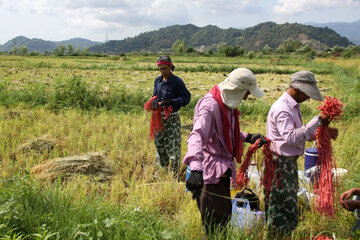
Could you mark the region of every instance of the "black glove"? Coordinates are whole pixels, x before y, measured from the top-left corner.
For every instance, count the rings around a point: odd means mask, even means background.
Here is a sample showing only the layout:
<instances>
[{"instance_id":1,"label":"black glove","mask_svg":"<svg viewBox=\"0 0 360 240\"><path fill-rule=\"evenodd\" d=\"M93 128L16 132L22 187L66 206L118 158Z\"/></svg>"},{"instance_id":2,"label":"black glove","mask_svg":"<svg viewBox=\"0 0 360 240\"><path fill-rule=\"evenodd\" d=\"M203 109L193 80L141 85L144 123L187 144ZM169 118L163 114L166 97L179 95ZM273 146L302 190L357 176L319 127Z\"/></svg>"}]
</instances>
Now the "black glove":
<instances>
[{"instance_id":1,"label":"black glove","mask_svg":"<svg viewBox=\"0 0 360 240\"><path fill-rule=\"evenodd\" d=\"M250 142L248 143L254 144L257 140L258 139L260 138L261 139L259 143L258 148L261 148L266 142L267 144L267 141L264 136L258 133L254 134L248 134L247 139L246 137L245 142Z\"/></svg>"},{"instance_id":2,"label":"black glove","mask_svg":"<svg viewBox=\"0 0 360 240\"><path fill-rule=\"evenodd\" d=\"M171 99L164 99L166 100L162 101L161 106L163 107L167 107L173 104L173 100Z\"/></svg>"},{"instance_id":3,"label":"black glove","mask_svg":"<svg viewBox=\"0 0 360 240\"><path fill-rule=\"evenodd\" d=\"M152 108L155 110L159 108L159 104L157 100L156 99L152 101L151 104Z\"/></svg>"},{"instance_id":4,"label":"black glove","mask_svg":"<svg viewBox=\"0 0 360 240\"><path fill-rule=\"evenodd\" d=\"M186 188L190 191L191 191L193 195L192 198L195 199L199 197L201 193L203 185L203 180L202 171L191 171L191 172L190 176L186 182Z\"/></svg>"}]
</instances>

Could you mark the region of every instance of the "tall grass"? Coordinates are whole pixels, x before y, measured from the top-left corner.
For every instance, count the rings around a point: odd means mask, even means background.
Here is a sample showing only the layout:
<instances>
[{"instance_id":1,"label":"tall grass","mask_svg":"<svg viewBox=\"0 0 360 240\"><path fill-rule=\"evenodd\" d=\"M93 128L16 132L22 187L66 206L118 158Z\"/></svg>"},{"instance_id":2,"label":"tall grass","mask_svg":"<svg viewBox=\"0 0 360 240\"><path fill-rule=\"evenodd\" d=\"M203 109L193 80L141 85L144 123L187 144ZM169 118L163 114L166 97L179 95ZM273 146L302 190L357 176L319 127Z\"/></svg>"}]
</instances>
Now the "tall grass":
<instances>
[{"instance_id":1,"label":"tall grass","mask_svg":"<svg viewBox=\"0 0 360 240\"><path fill-rule=\"evenodd\" d=\"M143 104L151 95L153 81L133 81L134 75L153 75L152 57L131 57L120 63L110 59L78 58L61 59L45 58L10 58L0 64L3 68L0 74L0 238L9 239L197 239L203 238L199 211L190 194L185 191L185 166L181 165L181 173L178 179L164 170L159 171L155 161L155 145L148 137L150 116L143 111ZM265 134L267 112L273 102L285 88L287 75L298 69L317 69L317 78L321 80L320 86L329 85L329 94L341 98L347 106L343 121L331 123L340 130L339 139L333 142L334 153L338 166L348 169L349 173L342 179L342 185L337 194L348 188L357 186L360 179L359 151L360 137L356 133L359 127L358 91L360 87L359 72L354 68L344 68L331 63L295 61L289 58L270 68L268 59L250 59L201 58L187 59L180 56L177 70L184 68L178 73L195 82L185 82L192 87L192 99L189 105L181 109L181 122L191 125L195 104L207 89L224 79L223 74L211 74L205 70L229 72L232 67L247 64L267 73L269 69L282 70L275 74L257 74L263 88L271 86L263 99L250 99L241 104L241 131ZM99 183L85 176L78 176L67 182L44 183L38 181L35 175L28 175L32 167L53 158L78 155L103 149L114 166L116 173L110 183ZM320 216L300 202L301 214L299 226L293 234L293 239L310 239L318 234L336 235L337 239L347 238L355 217L336 205L336 219L328 219ZM18 146L29 140L47 134L57 139L61 142L53 151L42 153L32 152L26 153L18 151ZM244 231L230 228L225 235L216 233L213 239L268 239L265 228ZM301 109L304 122L308 121L319 112L315 108L319 103L310 102L302 105ZM125 72L129 77L114 81L118 72L112 69L119 66L137 70ZM187 151L186 140L190 130L182 129L182 157ZM196 72L191 72L190 63L198 63ZM75 70L87 65L95 68L87 70ZM299 161L300 170L304 160L302 156ZM131 83L137 87L131 88Z\"/></svg>"},{"instance_id":2,"label":"tall grass","mask_svg":"<svg viewBox=\"0 0 360 240\"><path fill-rule=\"evenodd\" d=\"M148 210L129 206L125 207L106 201L102 195L84 195L80 198L71 191L63 188L59 182L49 186L42 185L30 179L26 175L22 177L17 176L2 183L2 188L7 190L0 193L0 237L9 236L9 228L13 230L10 233L18 232L22 239L64 239L186 239L185 234L174 222L170 222L156 209Z\"/></svg>"},{"instance_id":3,"label":"tall grass","mask_svg":"<svg viewBox=\"0 0 360 240\"><path fill-rule=\"evenodd\" d=\"M49 89L47 85L39 83L33 83L24 89L10 89L11 83L7 80L0 81L0 104L6 106L15 106L21 103L25 103L33 107L42 106L46 106L50 109L56 110L72 108L75 108L83 110L92 110L101 109L112 110L118 112L141 112L143 109L143 104L147 101L150 96L150 92L144 92L141 88L132 93L128 93L125 86L116 87L109 92L103 93L98 85L93 87L87 82L83 80L81 76L74 76L63 80L59 80L55 82L54 89Z\"/></svg>"}]
</instances>

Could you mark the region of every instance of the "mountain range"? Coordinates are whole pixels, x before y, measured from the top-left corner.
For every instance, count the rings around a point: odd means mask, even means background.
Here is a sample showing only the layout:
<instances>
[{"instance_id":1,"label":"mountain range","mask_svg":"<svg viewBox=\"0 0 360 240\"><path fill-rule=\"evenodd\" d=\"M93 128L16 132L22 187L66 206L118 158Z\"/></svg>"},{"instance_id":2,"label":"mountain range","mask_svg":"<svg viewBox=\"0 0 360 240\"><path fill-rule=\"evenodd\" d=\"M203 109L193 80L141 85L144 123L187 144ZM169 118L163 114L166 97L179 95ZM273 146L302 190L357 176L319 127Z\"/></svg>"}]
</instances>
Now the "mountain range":
<instances>
[{"instance_id":1,"label":"mountain range","mask_svg":"<svg viewBox=\"0 0 360 240\"><path fill-rule=\"evenodd\" d=\"M0 45L0 51L5 52L7 52L11 50L15 46L22 47L20 46L25 46L28 48L28 52L29 52L33 51L42 53L49 52L53 52L55 48L59 47L60 44L65 45L66 47L70 44L72 45L74 49L78 48L81 50L84 48L88 48L95 45L101 44L101 42L96 42L89 40L81 38L75 38L67 40L61 41L48 41L36 38L30 39L26 37L22 36L18 36L8 41L3 45Z\"/></svg>"},{"instance_id":2,"label":"mountain range","mask_svg":"<svg viewBox=\"0 0 360 240\"><path fill-rule=\"evenodd\" d=\"M88 50L93 52L108 53L116 54L137 51L157 52L170 50L173 43L177 40L185 40L186 45L198 49L216 49L221 42L231 46L239 45L248 50L260 50L267 45L274 49L278 48L279 45L289 38L309 44L312 48L323 49L337 45L346 47L352 43L347 38L341 36L333 30L327 27L317 27L295 23L291 23L278 24L274 22L265 22L252 27L241 30L233 28L223 29L213 25L209 25L204 27L198 27L192 24L168 26L154 31L142 33L134 37L116 41L112 41L99 45L92 46Z\"/></svg>"},{"instance_id":3,"label":"mountain range","mask_svg":"<svg viewBox=\"0 0 360 240\"><path fill-rule=\"evenodd\" d=\"M353 42L357 45L360 45L360 20L352 22L337 22L321 23L309 22L304 24L306 24L318 27L327 27L331 29L332 29L338 33L343 36L346 36L349 40Z\"/></svg>"},{"instance_id":4,"label":"mountain range","mask_svg":"<svg viewBox=\"0 0 360 240\"><path fill-rule=\"evenodd\" d=\"M243 47L247 50L258 50L267 45L275 49L288 38L299 40L303 43L309 44L312 48L321 49L337 45L346 47L351 44L360 44L360 20L357 21L350 23L343 22L325 23L308 23L304 24L292 23L277 24L273 22L267 22L261 23L253 27L242 29L233 28L223 29L213 25L199 27L192 24L168 26L157 30L142 33L134 37L129 37L122 40L115 40L104 43L92 41L81 38L74 38L69 40L59 41L48 41L35 38L31 39L21 36L12 39L0 46L0 51L7 52L11 50L15 45L19 47L24 46L28 47L28 52L34 51L42 53L51 52L61 44L67 47L70 43L74 49L78 48L81 49L86 48L92 52L117 54L122 53L138 51L154 52L169 51L173 43L177 40L185 40L186 46L204 50L209 49L216 49L219 44L223 43L232 46L239 45Z\"/></svg>"}]
</instances>

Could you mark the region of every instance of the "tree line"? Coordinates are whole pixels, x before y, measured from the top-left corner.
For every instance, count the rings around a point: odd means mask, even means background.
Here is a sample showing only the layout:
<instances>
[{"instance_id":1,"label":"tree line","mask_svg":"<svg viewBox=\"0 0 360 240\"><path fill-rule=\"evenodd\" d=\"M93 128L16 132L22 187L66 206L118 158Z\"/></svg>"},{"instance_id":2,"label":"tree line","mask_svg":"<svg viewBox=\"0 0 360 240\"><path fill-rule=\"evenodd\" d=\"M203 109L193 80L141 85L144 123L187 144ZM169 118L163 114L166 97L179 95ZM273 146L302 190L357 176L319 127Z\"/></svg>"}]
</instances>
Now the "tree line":
<instances>
[{"instance_id":1,"label":"tree line","mask_svg":"<svg viewBox=\"0 0 360 240\"><path fill-rule=\"evenodd\" d=\"M238 45L232 46L224 42L220 42L216 47L204 47L197 48L187 45L185 40L175 40L171 47L171 53L178 55L193 55L214 56L237 57L245 57L250 58L261 57L262 55L283 54L290 54L295 53L300 55L304 55L308 58L313 58L316 56L327 57L331 56L348 58L356 56L360 56L360 46L350 45L347 47L337 45L331 48L324 48L319 41L318 46L312 44L315 48L310 46L308 43L303 44L300 40L296 40L288 38L288 39L282 42L277 48L273 48L266 44L262 49L256 50L247 50L242 46ZM82 49L76 48L75 50L72 44L65 45L59 44L54 50L53 52L45 52L44 55L65 56L94 56L101 57L110 56L107 54L89 52L86 47ZM42 53L31 51L29 54L27 46L14 46L7 54L11 55L28 56L38 56ZM124 56L126 54L121 52L120 56ZM144 54L149 54L145 50Z\"/></svg>"},{"instance_id":2,"label":"tree line","mask_svg":"<svg viewBox=\"0 0 360 240\"><path fill-rule=\"evenodd\" d=\"M78 48L74 49L73 45L69 43L66 47L64 44L60 44L55 48L53 52L45 52L44 55L65 56L97 56L102 57L107 55L105 54L88 52L87 48L81 48L83 49ZM30 56L37 56L42 55L41 53L34 51L28 52L28 47L23 45L19 47L15 45L8 53L9 55Z\"/></svg>"},{"instance_id":3,"label":"tree line","mask_svg":"<svg viewBox=\"0 0 360 240\"><path fill-rule=\"evenodd\" d=\"M171 49L174 53L179 55L192 54L200 53L200 55L213 55L216 53L219 55L229 57L235 57L240 56L251 58L261 55L282 54L289 54L294 53L302 55L306 55L307 58L312 58L316 56L326 57L331 56L339 57L340 56L347 58L360 55L360 46L350 45L347 47L339 46L337 45L331 48L327 47L320 51L320 45L317 50L316 48L312 47L307 43L303 44L300 40L296 40L288 38L288 39L284 41L276 48L272 48L267 44L260 50L247 50L242 46L231 46L223 42L219 43L216 48L198 49L193 48L195 47L187 47L185 40L176 40L172 45ZM318 44L321 45L320 41Z\"/></svg>"}]
</instances>

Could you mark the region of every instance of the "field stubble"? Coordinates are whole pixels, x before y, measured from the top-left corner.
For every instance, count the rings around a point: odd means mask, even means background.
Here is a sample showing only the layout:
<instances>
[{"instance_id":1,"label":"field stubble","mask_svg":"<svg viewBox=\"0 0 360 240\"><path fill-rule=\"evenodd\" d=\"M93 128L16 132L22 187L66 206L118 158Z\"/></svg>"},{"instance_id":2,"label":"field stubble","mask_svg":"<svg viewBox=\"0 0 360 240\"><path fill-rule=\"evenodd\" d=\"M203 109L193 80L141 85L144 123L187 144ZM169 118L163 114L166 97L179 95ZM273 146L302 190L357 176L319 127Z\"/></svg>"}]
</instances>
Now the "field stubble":
<instances>
[{"instance_id":1,"label":"field stubble","mask_svg":"<svg viewBox=\"0 0 360 240\"><path fill-rule=\"evenodd\" d=\"M182 174L178 180L164 171L159 171L155 161L155 145L148 137L150 115L138 110L134 112L105 110L101 108L93 110L80 110L75 106L63 107L54 111L45 98L44 104L29 105L20 101L0 107L0 143L1 175L2 179L18 179L14 176L30 172L32 167L58 157L79 155L97 151L105 151L108 157L114 164L116 173L110 183L102 183L85 176L76 177L64 184L58 185L39 183L34 184L50 192L56 188L86 213L86 208L109 203L122 208L150 214L160 219L160 227L155 224L152 231L161 231L157 238L201 239L201 222L196 205L189 194L184 191L185 165L180 166ZM87 83L86 87L101 90L96 93L102 96L111 95L116 88L124 88L126 94L136 94L140 91L148 98L152 93L153 81L159 72L153 70L153 59L140 57L116 62L106 59L21 58L0 56L4 58L1 64L0 79L4 85L0 89L2 94L26 92L37 84L50 95L56 91L57 84L75 76L80 78ZM240 106L240 110L243 114L241 118L241 129L246 132L265 134L266 113L272 102L279 97L288 85L290 73L256 73L259 86L265 91L265 97L261 100L252 98ZM338 140L332 143L338 166L351 170L343 180L343 186L337 194L349 187L355 187L360 179L358 174L360 154L357 150L360 140L356 133L359 127L359 116L349 116L346 120L331 124L339 128L340 134ZM321 232L334 233L338 236L346 236L355 218L337 206L338 215L336 219L324 219L324 224L319 224L320 216L307 209L303 211L299 226L295 233L295 237L315 235ZM206 71L178 71L174 73L183 79L193 96L192 105L214 85L224 80L228 72ZM341 89L342 84L347 82L339 77L339 72L316 74L319 86L323 94L342 98L345 93L350 100L353 96L349 89ZM183 58L179 58L180 62L176 67L185 69L205 64L207 60L219 68L226 64L241 67L269 68L268 60L251 62L251 60L238 59L226 60L224 64L214 58L194 59L194 63ZM20 145L30 140L47 134L62 143L52 150L41 153L31 151L26 153L17 151ZM305 123L319 112L315 109L319 103L310 101L301 106ZM291 63L272 67L292 72L305 68L309 63L299 64L295 61L292 67ZM41 222L28 219L18 223L32 226L22 233L39 232ZM186 109L181 111L183 125L192 126L192 109ZM64 230L57 229L58 225L49 223L46 229L52 232L61 232L60 236L74 236ZM183 128L182 133L182 157L187 151L186 140L190 130ZM258 234L251 232L242 233L249 239L258 239ZM67 224L90 224L88 220L83 219ZM298 163L300 169L303 169L303 156ZM58 216L54 214L50 222L54 222ZM3 195L0 199L1 203L7 202ZM231 233L230 239L240 233ZM97 216L98 212L94 211L91 217ZM7 231L0 229L0 235Z\"/></svg>"}]
</instances>

